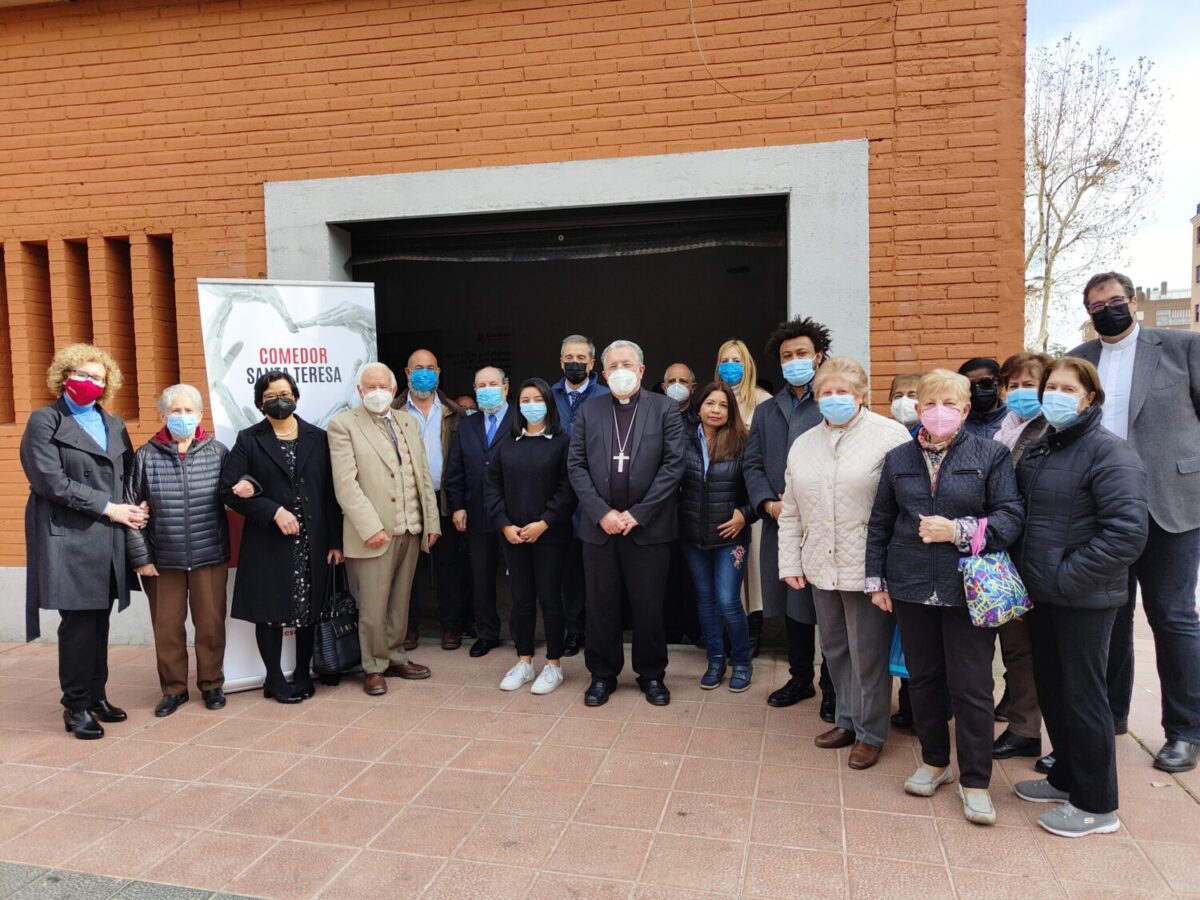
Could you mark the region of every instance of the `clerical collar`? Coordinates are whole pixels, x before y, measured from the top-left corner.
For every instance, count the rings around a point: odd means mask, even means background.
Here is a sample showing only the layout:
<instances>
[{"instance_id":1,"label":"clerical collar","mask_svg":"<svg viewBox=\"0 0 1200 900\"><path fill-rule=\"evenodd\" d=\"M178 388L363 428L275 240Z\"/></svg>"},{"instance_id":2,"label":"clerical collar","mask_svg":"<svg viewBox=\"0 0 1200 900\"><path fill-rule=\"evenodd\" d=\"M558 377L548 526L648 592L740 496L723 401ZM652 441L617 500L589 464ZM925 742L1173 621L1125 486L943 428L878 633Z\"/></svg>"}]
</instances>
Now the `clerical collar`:
<instances>
[{"instance_id":1,"label":"clerical collar","mask_svg":"<svg viewBox=\"0 0 1200 900\"><path fill-rule=\"evenodd\" d=\"M621 406L626 406L633 402L637 401L640 397L641 390L640 386L630 397L623 399L618 398L614 395L614 397Z\"/></svg>"},{"instance_id":2,"label":"clerical collar","mask_svg":"<svg viewBox=\"0 0 1200 900\"><path fill-rule=\"evenodd\" d=\"M1121 340L1114 342L1102 342L1102 348L1112 351L1123 351L1135 345L1138 339L1140 331L1140 323L1135 323L1133 330Z\"/></svg>"}]
</instances>

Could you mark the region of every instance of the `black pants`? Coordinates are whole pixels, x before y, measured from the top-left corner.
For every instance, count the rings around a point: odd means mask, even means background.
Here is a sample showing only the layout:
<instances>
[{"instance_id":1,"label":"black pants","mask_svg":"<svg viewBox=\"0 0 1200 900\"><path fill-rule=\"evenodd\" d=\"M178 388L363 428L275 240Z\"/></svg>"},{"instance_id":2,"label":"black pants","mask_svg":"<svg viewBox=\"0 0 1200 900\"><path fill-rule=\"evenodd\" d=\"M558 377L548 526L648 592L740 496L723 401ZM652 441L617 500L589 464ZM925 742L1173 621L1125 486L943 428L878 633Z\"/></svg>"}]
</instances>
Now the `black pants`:
<instances>
[{"instance_id":1,"label":"black pants","mask_svg":"<svg viewBox=\"0 0 1200 900\"><path fill-rule=\"evenodd\" d=\"M622 586L627 590L633 621L632 665L640 684L663 678L668 661L663 618L663 598L669 562L669 550L666 544L638 545L628 536L609 536L605 544L585 544L583 550L587 587L585 656L587 667L594 678L614 686L624 664L624 652L620 613Z\"/></svg>"},{"instance_id":2,"label":"black pants","mask_svg":"<svg viewBox=\"0 0 1200 900\"><path fill-rule=\"evenodd\" d=\"M513 545L505 541L503 545L503 555L509 571L512 600L510 631L518 656L531 656L534 650L537 607L541 606L546 644L546 659L561 659L564 642L564 619L561 592L563 565L570 545L541 543Z\"/></svg>"},{"instance_id":3,"label":"black pants","mask_svg":"<svg viewBox=\"0 0 1200 900\"><path fill-rule=\"evenodd\" d=\"M107 699L106 686L108 675L107 655L110 617L112 608L111 600L108 608L91 610L60 610L60 623L57 631L60 686L63 692L61 703L68 710L74 712L84 711Z\"/></svg>"},{"instance_id":4,"label":"black pants","mask_svg":"<svg viewBox=\"0 0 1200 900\"><path fill-rule=\"evenodd\" d=\"M990 782L994 733L993 684L992 667L994 636L991 630L972 626L965 606L932 606L895 600L894 607L909 675L909 687L915 730L921 745L923 763L933 767L944 767L950 764L949 713L953 712L961 785L968 788L987 788Z\"/></svg>"},{"instance_id":5,"label":"black pants","mask_svg":"<svg viewBox=\"0 0 1200 900\"><path fill-rule=\"evenodd\" d=\"M485 533L467 532L471 563L474 596L473 607L478 639L499 640L500 623L496 597L497 567L500 561L500 536L496 533Z\"/></svg>"},{"instance_id":6,"label":"black pants","mask_svg":"<svg viewBox=\"0 0 1200 900\"><path fill-rule=\"evenodd\" d=\"M442 629L460 632L463 624L463 613L464 605L461 588L462 582L460 571L460 535L454 527L450 516L440 516L442 535L431 549L430 554L437 600L439 620ZM416 625L418 617L410 613L411 627Z\"/></svg>"},{"instance_id":7,"label":"black pants","mask_svg":"<svg viewBox=\"0 0 1200 900\"><path fill-rule=\"evenodd\" d=\"M586 585L583 562L583 542L576 537L572 537L571 542L565 548L561 593L564 616L565 632L572 634L583 634L585 630L585 609Z\"/></svg>"},{"instance_id":8,"label":"black pants","mask_svg":"<svg viewBox=\"0 0 1200 900\"><path fill-rule=\"evenodd\" d=\"M681 542L675 541L668 544L670 558L664 603L664 618L667 643L683 643L685 639L689 642L701 637L701 632L696 590Z\"/></svg>"},{"instance_id":9,"label":"black pants","mask_svg":"<svg viewBox=\"0 0 1200 900\"><path fill-rule=\"evenodd\" d=\"M1118 609L1078 609L1037 603L1027 616L1033 648L1034 675L1043 719L1054 749L1055 762L1048 779L1053 786L1070 794L1070 803L1085 812L1100 814L1115 811L1119 805L1112 713L1108 703L1106 678L1109 644Z\"/></svg>"},{"instance_id":10,"label":"black pants","mask_svg":"<svg viewBox=\"0 0 1200 900\"><path fill-rule=\"evenodd\" d=\"M790 678L802 684L811 685L815 675L816 626L799 622L789 616L785 616L786 636ZM836 697L834 686L826 664L822 661L819 684L822 695L832 699Z\"/></svg>"}]
</instances>

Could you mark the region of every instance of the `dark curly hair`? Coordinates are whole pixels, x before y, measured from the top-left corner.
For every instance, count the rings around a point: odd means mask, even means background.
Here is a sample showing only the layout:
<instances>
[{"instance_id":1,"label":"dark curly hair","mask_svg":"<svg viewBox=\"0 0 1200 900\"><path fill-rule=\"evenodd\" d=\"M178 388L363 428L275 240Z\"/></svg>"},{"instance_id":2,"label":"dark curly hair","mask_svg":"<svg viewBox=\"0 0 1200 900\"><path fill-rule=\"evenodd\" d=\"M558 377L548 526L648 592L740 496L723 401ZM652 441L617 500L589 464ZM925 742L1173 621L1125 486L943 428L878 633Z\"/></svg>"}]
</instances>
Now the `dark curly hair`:
<instances>
[{"instance_id":1,"label":"dark curly hair","mask_svg":"<svg viewBox=\"0 0 1200 900\"><path fill-rule=\"evenodd\" d=\"M831 345L831 336L828 328L809 317L797 318L779 323L768 337L765 346L766 356L774 360L778 360L780 347L784 342L800 337L808 337L814 345L814 352L822 354L823 358L828 356Z\"/></svg>"},{"instance_id":2,"label":"dark curly hair","mask_svg":"<svg viewBox=\"0 0 1200 900\"><path fill-rule=\"evenodd\" d=\"M274 369L264 372L256 381L254 387L254 399L255 407L261 411L263 407L263 396L271 383L281 380L286 380L294 397L298 401L300 397L299 389L292 375L283 370Z\"/></svg>"}]
</instances>

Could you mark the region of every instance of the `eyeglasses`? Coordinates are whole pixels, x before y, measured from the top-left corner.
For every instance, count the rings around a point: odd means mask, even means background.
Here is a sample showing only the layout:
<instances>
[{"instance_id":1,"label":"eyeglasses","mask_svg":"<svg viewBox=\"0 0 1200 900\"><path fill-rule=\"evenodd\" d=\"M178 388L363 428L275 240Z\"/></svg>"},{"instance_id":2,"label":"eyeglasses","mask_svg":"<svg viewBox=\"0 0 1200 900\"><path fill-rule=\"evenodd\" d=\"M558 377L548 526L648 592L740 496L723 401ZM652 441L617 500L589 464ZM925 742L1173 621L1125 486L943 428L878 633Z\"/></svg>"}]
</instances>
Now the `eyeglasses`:
<instances>
[{"instance_id":1,"label":"eyeglasses","mask_svg":"<svg viewBox=\"0 0 1200 900\"><path fill-rule=\"evenodd\" d=\"M1130 298L1123 294L1109 298L1109 299L1085 305L1088 313L1097 313L1107 308L1111 308L1129 303Z\"/></svg>"},{"instance_id":2,"label":"eyeglasses","mask_svg":"<svg viewBox=\"0 0 1200 900\"><path fill-rule=\"evenodd\" d=\"M264 403L275 399L286 400L290 401L295 399L294 395L289 392L281 392L283 393L269 394L264 394L263 399Z\"/></svg>"},{"instance_id":3,"label":"eyeglasses","mask_svg":"<svg viewBox=\"0 0 1200 900\"><path fill-rule=\"evenodd\" d=\"M73 370L68 373L70 378L78 380L87 380L98 386L103 387L106 385L106 378L103 376L97 376L78 370Z\"/></svg>"}]
</instances>

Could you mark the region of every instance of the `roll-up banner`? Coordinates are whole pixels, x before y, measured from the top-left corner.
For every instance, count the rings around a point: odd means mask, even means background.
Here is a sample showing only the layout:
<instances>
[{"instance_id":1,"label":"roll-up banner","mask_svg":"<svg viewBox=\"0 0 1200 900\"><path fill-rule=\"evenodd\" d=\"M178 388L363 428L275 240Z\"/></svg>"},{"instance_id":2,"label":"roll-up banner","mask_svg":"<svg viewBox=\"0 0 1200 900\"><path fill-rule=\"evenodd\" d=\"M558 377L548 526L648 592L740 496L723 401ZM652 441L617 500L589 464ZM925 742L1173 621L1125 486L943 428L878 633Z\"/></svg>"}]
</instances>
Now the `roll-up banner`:
<instances>
[{"instance_id":1,"label":"roll-up banner","mask_svg":"<svg viewBox=\"0 0 1200 900\"><path fill-rule=\"evenodd\" d=\"M374 286L369 283L218 279L197 279L211 412L218 440L231 449L239 431L262 420L254 404L254 383L260 375L275 368L289 372L299 387L298 414L307 421L324 428L333 416L357 404L356 375L363 363L377 361ZM256 647L253 624L228 618L225 660L226 691L260 687L266 674ZM230 513L235 566L241 531L241 517ZM294 668L294 642L289 637L284 644L284 672ZM231 597L237 570L231 571L228 587ZM313 559L312 565L323 565L325 561ZM282 579L291 573L279 572Z\"/></svg>"}]
</instances>

